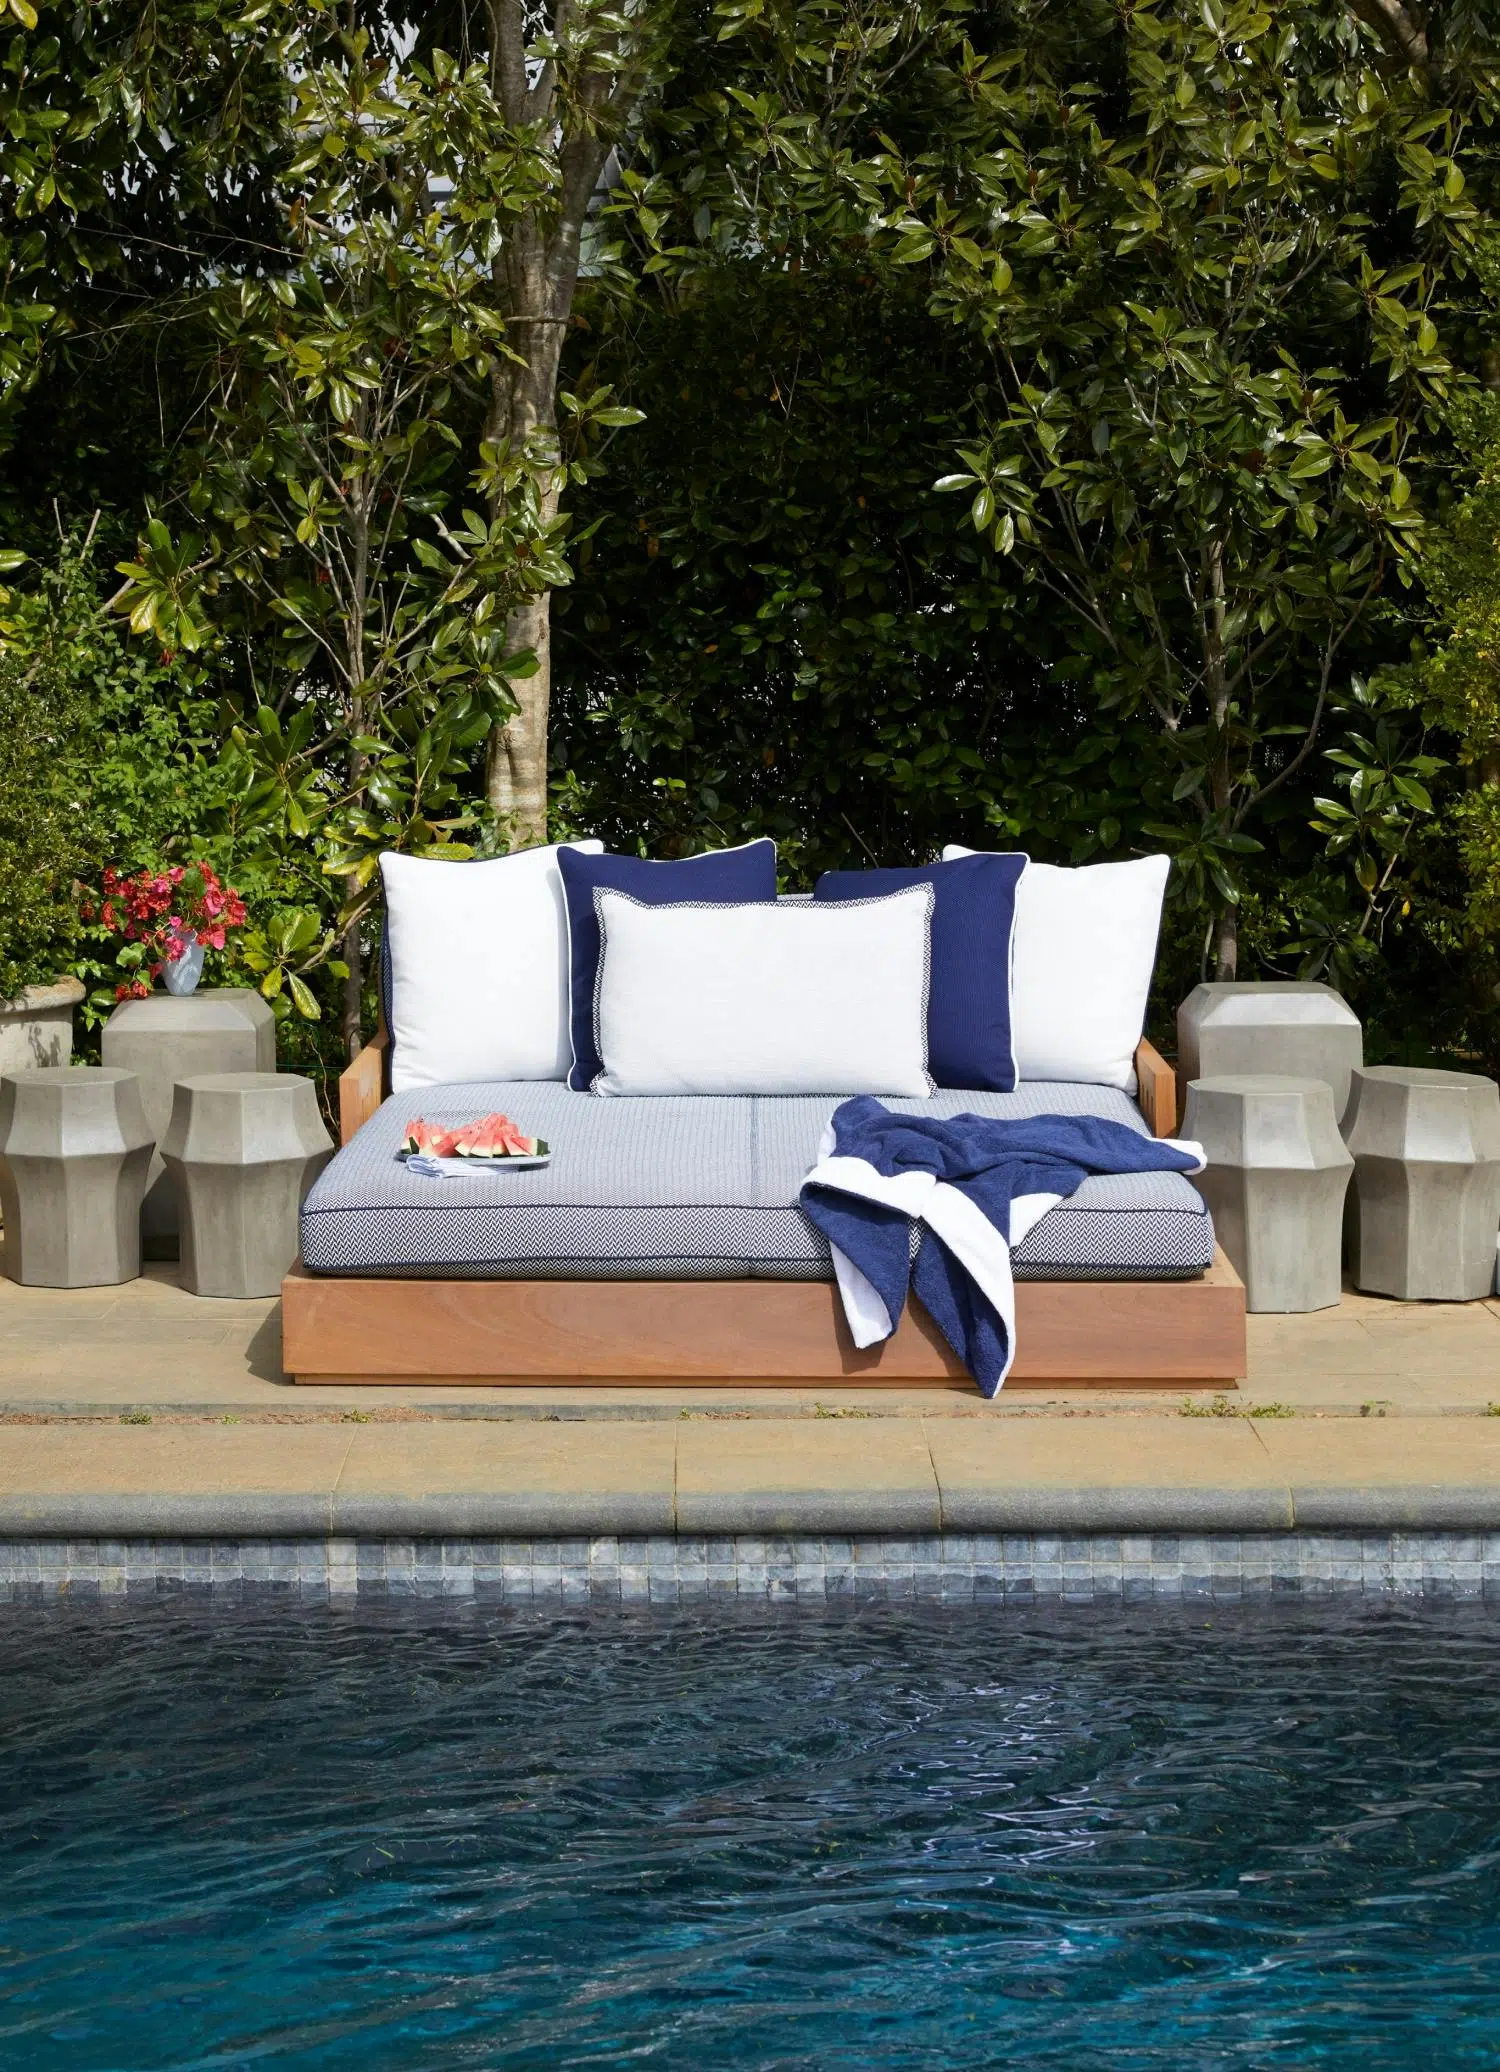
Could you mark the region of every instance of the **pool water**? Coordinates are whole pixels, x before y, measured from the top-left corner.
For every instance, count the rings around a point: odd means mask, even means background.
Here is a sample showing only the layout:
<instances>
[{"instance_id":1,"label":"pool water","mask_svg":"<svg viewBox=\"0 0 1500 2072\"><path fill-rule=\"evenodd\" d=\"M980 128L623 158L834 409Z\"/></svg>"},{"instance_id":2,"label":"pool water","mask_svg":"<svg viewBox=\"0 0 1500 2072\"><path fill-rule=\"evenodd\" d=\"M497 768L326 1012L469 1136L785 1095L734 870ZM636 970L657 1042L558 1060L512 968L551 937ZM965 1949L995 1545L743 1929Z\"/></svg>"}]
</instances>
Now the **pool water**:
<instances>
[{"instance_id":1,"label":"pool water","mask_svg":"<svg viewBox=\"0 0 1500 2072\"><path fill-rule=\"evenodd\" d=\"M0 2066L7 2072L154 2072L154 2068L673 2068L673 2072L1149 2070L1493 2067L1500 2063L1500 1624L1482 1609L1016 1610L906 1606L525 1615L428 1603L347 1609L156 1602L0 1611Z\"/></svg>"}]
</instances>

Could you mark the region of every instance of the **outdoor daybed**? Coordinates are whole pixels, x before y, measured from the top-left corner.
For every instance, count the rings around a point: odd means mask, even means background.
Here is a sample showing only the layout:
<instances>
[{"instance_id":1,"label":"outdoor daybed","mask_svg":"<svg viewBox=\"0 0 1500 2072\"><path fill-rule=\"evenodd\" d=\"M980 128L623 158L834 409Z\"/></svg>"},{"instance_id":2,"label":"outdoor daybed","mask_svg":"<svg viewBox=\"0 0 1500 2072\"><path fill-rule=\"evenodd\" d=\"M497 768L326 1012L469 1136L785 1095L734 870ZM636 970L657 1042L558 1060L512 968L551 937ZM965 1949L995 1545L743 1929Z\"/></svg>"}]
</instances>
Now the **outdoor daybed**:
<instances>
[{"instance_id":1,"label":"outdoor daybed","mask_svg":"<svg viewBox=\"0 0 1500 2072\"><path fill-rule=\"evenodd\" d=\"M299 1382L432 1383L641 1382L971 1386L962 1366L915 1302L887 1341L858 1351L843 1320L827 1242L798 1207L798 1193L840 1096L785 1094L602 1098L553 1078L457 1080L389 1093L391 1045L384 1027L340 1079L342 1148L309 1193L302 1215L302 1262L284 1284L284 1366ZM1204 1199L1179 1172L1097 1174L1042 1217L1013 1251L1018 1352L1010 1383L1167 1386L1232 1384L1244 1371L1244 1292L1215 1242ZM1178 1119L1175 1075L1148 1042L1134 1051L1135 1096L1118 1086L1026 1079L1012 1091L951 1090L886 1103L897 1112L995 1117L1098 1115L1154 1136L1171 1137ZM497 1109L552 1146L551 1165L436 1182L408 1172L397 1156L409 1116L448 1126Z\"/></svg>"}]
</instances>

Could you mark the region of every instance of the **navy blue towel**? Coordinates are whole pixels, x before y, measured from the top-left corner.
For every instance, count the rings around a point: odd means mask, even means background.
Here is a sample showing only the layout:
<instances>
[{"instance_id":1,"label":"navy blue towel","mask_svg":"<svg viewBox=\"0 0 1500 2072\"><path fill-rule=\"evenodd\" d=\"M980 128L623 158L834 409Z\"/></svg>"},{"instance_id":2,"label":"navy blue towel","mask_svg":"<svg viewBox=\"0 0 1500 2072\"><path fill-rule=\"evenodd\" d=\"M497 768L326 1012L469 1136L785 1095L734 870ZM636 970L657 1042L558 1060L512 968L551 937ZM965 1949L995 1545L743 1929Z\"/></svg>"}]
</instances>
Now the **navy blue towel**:
<instances>
[{"instance_id":1,"label":"navy blue towel","mask_svg":"<svg viewBox=\"0 0 1500 2072\"><path fill-rule=\"evenodd\" d=\"M1015 1357L1015 1309L1009 1252L1047 1212L1092 1174L1203 1170L1202 1148L1192 1143L1151 1138L1125 1124L1091 1116L1042 1115L1008 1122L966 1114L951 1118L893 1113L871 1096L844 1101L833 1116L816 1165L802 1186L799 1205L829 1240L845 1310L856 1345L867 1346L891 1335L900 1319L910 1285L987 1397L996 1395ZM924 1226L913 1266L910 1239L914 1220Z\"/></svg>"}]
</instances>

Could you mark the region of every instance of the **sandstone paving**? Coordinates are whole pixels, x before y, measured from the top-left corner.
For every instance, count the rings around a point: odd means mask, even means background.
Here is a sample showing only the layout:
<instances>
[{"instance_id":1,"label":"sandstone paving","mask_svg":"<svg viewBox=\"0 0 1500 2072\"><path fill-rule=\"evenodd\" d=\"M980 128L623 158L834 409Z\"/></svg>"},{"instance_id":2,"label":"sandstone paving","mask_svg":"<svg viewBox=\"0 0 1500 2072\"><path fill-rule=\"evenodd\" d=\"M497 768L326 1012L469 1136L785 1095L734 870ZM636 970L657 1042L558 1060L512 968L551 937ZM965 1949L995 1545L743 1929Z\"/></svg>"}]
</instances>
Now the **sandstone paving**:
<instances>
[{"instance_id":1,"label":"sandstone paving","mask_svg":"<svg viewBox=\"0 0 1500 2072\"><path fill-rule=\"evenodd\" d=\"M325 1533L331 1528L333 1492L353 1435L342 1427L219 1426L202 1423L159 1427L0 1426L0 1533L23 1537L29 1532L159 1536L198 1533Z\"/></svg>"},{"instance_id":2,"label":"sandstone paving","mask_svg":"<svg viewBox=\"0 0 1500 2072\"><path fill-rule=\"evenodd\" d=\"M1297 1525L1429 1529L1500 1528L1500 1420L1407 1417L1397 1420L1295 1420L1256 1429L1275 1474L1286 1479Z\"/></svg>"},{"instance_id":3,"label":"sandstone paving","mask_svg":"<svg viewBox=\"0 0 1500 2072\"><path fill-rule=\"evenodd\" d=\"M839 1421L769 1420L732 1424L684 1421L677 1429L677 1524L680 1531L840 1532L866 1530L934 1532L941 1526L940 1494L922 1421L872 1419Z\"/></svg>"},{"instance_id":4,"label":"sandstone paving","mask_svg":"<svg viewBox=\"0 0 1500 2072\"><path fill-rule=\"evenodd\" d=\"M365 1427L354 1434L332 1499L335 1531L397 1535L427 1530L439 1510L447 1531L464 1535L670 1532L673 1528L676 1432L669 1422L611 1425L523 1423L447 1424L432 1421L411 1425Z\"/></svg>"},{"instance_id":5,"label":"sandstone paving","mask_svg":"<svg viewBox=\"0 0 1500 2072\"><path fill-rule=\"evenodd\" d=\"M963 1427L932 1421L927 1436L941 1492L944 1529L960 1531L1053 1531L1272 1530L1292 1524L1289 1494L1248 1419L1152 1420L1127 1417L1097 1417L1084 1421L1032 1420Z\"/></svg>"},{"instance_id":6,"label":"sandstone paving","mask_svg":"<svg viewBox=\"0 0 1500 2072\"><path fill-rule=\"evenodd\" d=\"M1076 1419L683 1420L365 1424L0 1425L0 1535L101 1537L346 1535L440 1537L741 1532L1271 1532L1304 1528L1500 1530L1500 1420L1442 1418L1259 1420L1236 1416L1174 1421L1123 1415Z\"/></svg>"}]
</instances>

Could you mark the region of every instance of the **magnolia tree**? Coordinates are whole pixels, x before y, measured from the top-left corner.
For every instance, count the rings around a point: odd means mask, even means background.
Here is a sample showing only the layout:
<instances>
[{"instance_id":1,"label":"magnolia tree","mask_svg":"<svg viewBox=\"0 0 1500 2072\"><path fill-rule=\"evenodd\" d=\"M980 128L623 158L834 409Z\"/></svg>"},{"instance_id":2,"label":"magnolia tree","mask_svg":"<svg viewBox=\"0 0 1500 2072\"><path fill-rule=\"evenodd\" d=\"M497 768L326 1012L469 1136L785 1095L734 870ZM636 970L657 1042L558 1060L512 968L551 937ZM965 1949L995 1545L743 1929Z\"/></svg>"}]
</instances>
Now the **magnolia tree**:
<instances>
[{"instance_id":1,"label":"magnolia tree","mask_svg":"<svg viewBox=\"0 0 1500 2072\"><path fill-rule=\"evenodd\" d=\"M969 330L984 350L983 430L939 487L968 495L973 524L1067 615L1075 636L1067 670L1105 711L1151 714L1184 817L1147 830L1176 851L1176 890L1203 916L1218 976L1235 977L1241 868L1270 802L1322 747L1332 706L1350 703L1357 647L1381 601L1411 577L1419 474L1435 417L1455 385L1438 320L1477 217L1465 191L1474 97L1490 83L1476 70L1459 100L1435 103L1426 70L1393 64L1363 17L1389 11L1376 0L1357 17L1321 0L1206 0L1195 9L1149 4L1100 14L1096 46L1035 44L960 58L942 138L932 149L887 153L878 167L898 259L931 268L933 308ZM1380 759L1407 783L1406 810L1425 811L1421 777L1387 741Z\"/></svg>"},{"instance_id":2,"label":"magnolia tree","mask_svg":"<svg viewBox=\"0 0 1500 2072\"><path fill-rule=\"evenodd\" d=\"M262 956L264 990L316 1013L306 974L325 963L343 977L345 1041L358 1044L364 974L361 927L383 846L463 856L476 817L462 791L475 752L487 755L487 794L501 840L518 847L545 839L550 590L565 580L563 488L595 467L602 437L638 416L598 390L558 395L558 370L587 212L606 157L660 55L657 16L628 19L599 7L562 8L550 34L507 5L490 11L491 46L478 57L398 50L315 5L288 16L278 53L290 94L283 132L281 265L188 292L183 311L205 342L202 410L180 501L147 526L119 599L135 626L170 650L228 641L246 658L255 709L234 742L261 810L349 890L338 924L325 926L312 886Z\"/></svg>"}]
</instances>

